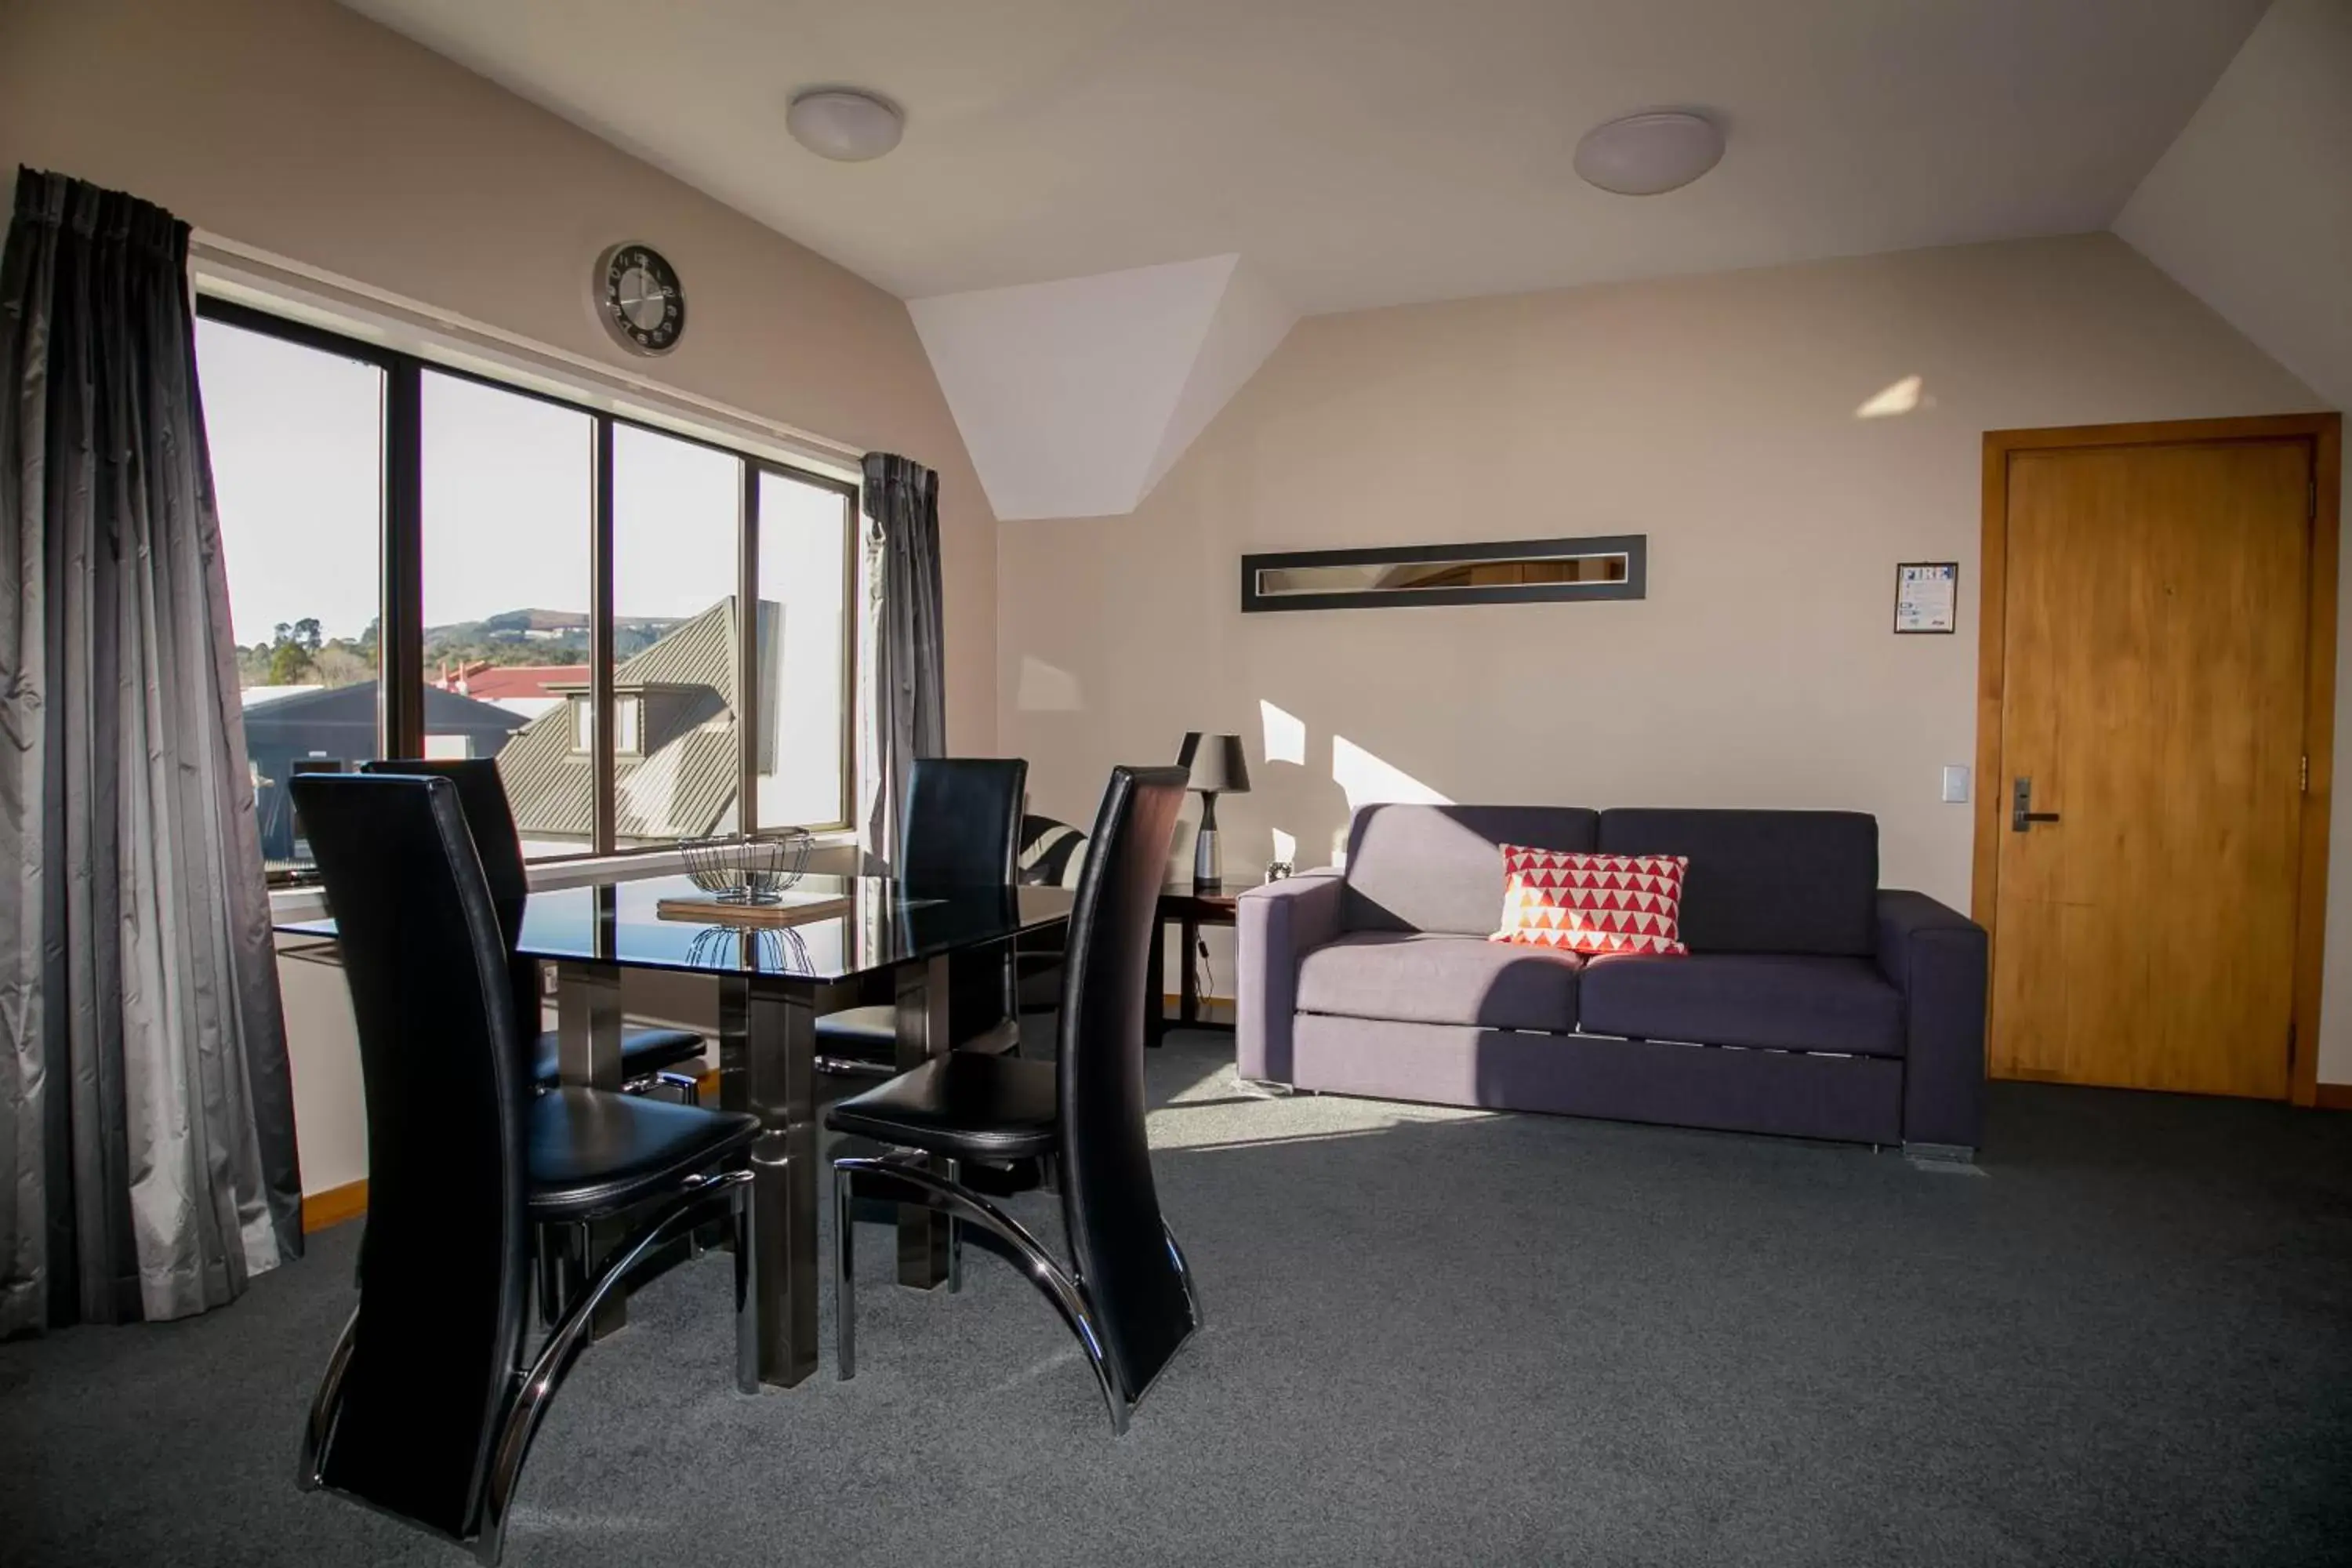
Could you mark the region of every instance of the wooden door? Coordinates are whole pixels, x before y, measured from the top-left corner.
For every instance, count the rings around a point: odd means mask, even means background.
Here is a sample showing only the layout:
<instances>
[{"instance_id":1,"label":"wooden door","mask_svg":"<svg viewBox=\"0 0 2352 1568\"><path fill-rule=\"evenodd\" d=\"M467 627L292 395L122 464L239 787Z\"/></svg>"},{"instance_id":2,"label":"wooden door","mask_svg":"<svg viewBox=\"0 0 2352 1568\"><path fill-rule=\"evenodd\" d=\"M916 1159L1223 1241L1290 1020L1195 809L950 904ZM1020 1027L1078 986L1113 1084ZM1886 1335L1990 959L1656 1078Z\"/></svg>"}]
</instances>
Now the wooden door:
<instances>
[{"instance_id":1,"label":"wooden door","mask_svg":"<svg viewBox=\"0 0 2352 1568\"><path fill-rule=\"evenodd\" d=\"M2286 1099L2293 1057L2305 821L2316 444L2294 437L2034 447L2006 453L1997 767L1979 783L1997 808L1990 1058L1994 1076L2201 1093ZM2053 819L2015 825L2018 780L2031 783L2030 811Z\"/></svg>"}]
</instances>

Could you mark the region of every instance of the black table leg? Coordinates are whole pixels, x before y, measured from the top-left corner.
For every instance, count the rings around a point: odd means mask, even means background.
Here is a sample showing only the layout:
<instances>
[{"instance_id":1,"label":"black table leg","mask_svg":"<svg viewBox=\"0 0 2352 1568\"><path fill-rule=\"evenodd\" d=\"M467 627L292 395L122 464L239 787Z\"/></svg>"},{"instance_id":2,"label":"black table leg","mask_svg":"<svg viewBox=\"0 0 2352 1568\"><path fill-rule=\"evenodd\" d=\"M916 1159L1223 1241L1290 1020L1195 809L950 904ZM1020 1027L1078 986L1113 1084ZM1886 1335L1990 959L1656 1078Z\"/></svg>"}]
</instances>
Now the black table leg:
<instances>
[{"instance_id":1,"label":"black table leg","mask_svg":"<svg viewBox=\"0 0 2352 1568\"><path fill-rule=\"evenodd\" d=\"M1145 1026L1144 1035L1146 1047L1156 1047L1161 1046L1166 1029L1165 1005L1164 942L1165 923L1155 918L1147 952L1144 1005Z\"/></svg>"},{"instance_id":2,"label":"black table leg","mask_svg":"<svg viewBox=\"0 0 2352 1568\"><path fill-rule=\"evenodd\" d=\"M950 1048L950 964L946 955L921 963L903 964L896 973L896 1066L901 1073L920 1066L927 1058ZM949 1269L949 1219L933 1210L901 1205L898 1223L898 1279L901 1285L929 1290L946 1280Z\"/></svg>"},{"instance_id":3,"label":"black table leg","mask_svg":"<svg viewBox=\"0 0 2352 1568\"><path fill-rule=\"evenodd\" d=\"M721 986L721 1084L725 1108L755 1113L765 1129L752 1146L752 1281L759 1305L759 1377L763 1384L787 1387L806 1378L817 1366L817 1192L818 1132L814 1108L816 987L765 978L729 977Z\"/></svg>"},{"instance_id":4,"label":"black table leg","mask_svg":"<svg viewBox=\"0 0 2352 1568\"><path fill-rule=\"evenodd\" d=\"M1202 998L1199 993L1196 962L1200 942L1200 924L1195 919L1186 918L1180 922L1181 965L1179 988L1180 1001L1178 1017L1182 1024L1190 1026L1200 1022Z\"/></svg>"},{"instance_id":5,"label":"black table leg","mask_svg":"<svg viewBox=\"0 0 2352 1568\"><path fill-rule=\"evenodd\" d=\"M623 1033L619 971L606 966L566 963L557 964L558 1054L560 1082L617 1091L622 1084L620 1050ZM583 1255L572 1262L577 1268L592 1272L596 1261L626 1229L620 1222L607 1220L585 1227ZM599 1340L627 1325L627 1291L612 1291L596 1311L591 1335ZM523 1020L534 1034L537 1020Z\"/></svg>"}]
</instances>

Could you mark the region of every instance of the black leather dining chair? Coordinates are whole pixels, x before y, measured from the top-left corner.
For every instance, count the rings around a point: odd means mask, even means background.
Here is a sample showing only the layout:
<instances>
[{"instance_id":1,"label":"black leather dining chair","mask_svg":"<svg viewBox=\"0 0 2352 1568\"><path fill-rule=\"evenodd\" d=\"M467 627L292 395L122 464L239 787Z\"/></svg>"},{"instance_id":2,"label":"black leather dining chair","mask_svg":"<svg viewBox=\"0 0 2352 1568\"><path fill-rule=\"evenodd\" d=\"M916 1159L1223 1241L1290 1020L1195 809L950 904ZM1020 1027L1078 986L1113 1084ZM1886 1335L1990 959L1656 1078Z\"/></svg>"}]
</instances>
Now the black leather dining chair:
<instances>
[{"instance_id":1,"label":"black leather dining chair","mask_svg":"<svg viewBox=\"0 0 2352 1568\"><path fill-rule=\"evenodd\" d=\"M918 758L912 766L900 826L900 851L892 874L909 895L925 889L1012 886L1015 879L1022 814L1026 795L1026 761L1015 758ZM993 953L959 954L953 971L950 1018L988 1018L957 1044L1003 1049L1017 1040L1014 954L1008 949ZM837 1075L886 1076L896 1070L896 1007L887 1004L847 1008L819 1016L814 1025L819 1069Z\"/></svg>"},{"instance_id":2,"label":"black leather dining chair","mask_svg":"<svg viewBox=\"0 0 2352 1568\"><path fill-rule=\"evenodd\" d=\"M1073 826L1050 817L1025 814L1022 819L1015 878L1018 885L1075 889L1084 867L1087 836ZM1016 963L1017 1008L1024 1015L1051 1012L1059 1004L1066 930L1021 942Z\"/></svg>"},{"instance_id":3,"label":"black leather dining chair","mask_svg":"<svg viewBox=\"0 0 2352 1568\"><path fill-rule=\"evenodd\" d=\"M1159 1208L1146 1133L1144 1094L1144 998L1148 942L1158 939L1157 902L1188 775L1175 767L1114 769L1098 816L1070 922L1055 1063L954 1051L830 1107L827 1126L891 1145L890 1153L835 1160L837 1372L843 1379L855 1375L854 1219L860 1199L921 1206L984 1230L1013 1255L1072 1329L1094 1370L1116 1434L1165 1365L1203 1321L1190 1269ZM997 1172L1055 1173L1070 1256L1066 1268L1019 1222L958 1176L973 1163Z\"/></svg>"},{"instance_id":4,"label":"black leather dining chair","mask_svg":"<svg viewBox=\"0 0 2352 1568\"><path fill-rule=\"evenodd\" d=\"M446 777L454 784L478 849L510 950L518 934L529 887L526 862L509 796L495 759L373 760L361 764L364 773ZM688 1104L699 1103L699 1085L694 1075L666 1070L703 1056L706 1041L692 1031L667 1028L625 1029L620 1052L623 1089L633 1093L667 1088ZM558 1032L539 1027L542 1016L538 963L518 958L510 960L514 1005L527 1047L533 1081L541 1089L554 1089L560 1082Z\"/></svg>"},{"instance_id":5,"label":"black leather dining chair","mask_svg":"<svg viewBox=\"0 0 2352 1568\"><path fill-rule=\"evenodd\" d=\"M757 1391L757 1342L749 1199L756 1118L578 1087L534 1094L507 991L507 947L455 784L446 778L302 774L289 784L330 900L358 1028L368 1140L368 1205L359 1258L360 1302L329 1359L304 1431L299 1484L338 1490L498 1559L515 1489L538 1426L608 1295L698 1224L731 1220L734 1236L737 1385ZM534 1230L593 1221L621 1229L604 1264L531 1354L527 1333Z\"/></svg>"}]
</instances>

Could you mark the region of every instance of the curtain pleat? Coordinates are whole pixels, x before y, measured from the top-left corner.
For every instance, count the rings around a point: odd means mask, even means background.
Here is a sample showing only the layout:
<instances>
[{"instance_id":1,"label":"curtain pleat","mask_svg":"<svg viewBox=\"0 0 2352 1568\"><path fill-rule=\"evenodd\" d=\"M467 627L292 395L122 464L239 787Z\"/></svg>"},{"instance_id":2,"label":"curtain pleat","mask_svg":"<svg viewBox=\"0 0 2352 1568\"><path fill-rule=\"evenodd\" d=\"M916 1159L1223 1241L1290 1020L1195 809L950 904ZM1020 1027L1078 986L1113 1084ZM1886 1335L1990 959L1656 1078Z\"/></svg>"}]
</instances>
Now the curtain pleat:
<instances>
[{"instance_id":1,"label":"curtain pleat","mask_svg":"<svg viewBox=\"0 0 2352 1568\"><path fill-rule=\"evenodd\" d=\"M899 817L914 758L944 754L942 583L939 552L938 474L904 457L872 452L864 460L863 508L869 521L868 544L874 554L875 637L873 650L873 794L863 817L862 837L868 858L885 864L896 857Z\"/></svg>"},{"instance_id":2,"label":"curtain pleat","mask_svg":"<svg viewBox=\"0 0 2352 1568\"><path fill-rule=\"evenodd\" d=\"M21 896L0 917L0 1167L15 1178L0 1214L0 1334L64 1321L176 1318L230 1301L253 1275L300 1252L300 1199L288 1062L194 358L185 271L186 228L157 207L59 176L21 171L0 286L0 366L17 396L0 422L0 565L9 575L0 589L0 868Z\"/></svg>"}]
</instances>

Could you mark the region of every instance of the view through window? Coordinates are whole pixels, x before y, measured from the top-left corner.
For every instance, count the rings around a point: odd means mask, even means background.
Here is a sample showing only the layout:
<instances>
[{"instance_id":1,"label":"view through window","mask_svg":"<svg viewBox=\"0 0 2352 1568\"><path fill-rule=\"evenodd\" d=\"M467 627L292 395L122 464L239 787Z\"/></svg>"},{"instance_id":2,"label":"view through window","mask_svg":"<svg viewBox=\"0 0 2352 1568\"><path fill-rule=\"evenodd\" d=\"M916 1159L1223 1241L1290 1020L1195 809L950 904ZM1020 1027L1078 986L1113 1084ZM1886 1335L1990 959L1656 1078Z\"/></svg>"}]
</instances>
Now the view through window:
<instances>
[{"instance_id":1,"label":"view through window","mask_svg":"<svg viewBox=\"0 0 2352 1568\"><path fill-rule=\"evenodd\" d=\"M247 733L265 863L276 871L310 864L284 785L299 771L340 771L377 753L384 372L373 364L206 320L197 322L197 348Z\"/></svg>"},{"instance_id":2,"label":"view through window","mask_svg":"<svg viewBox=\"0 0 2352 1568\"><path fill-rule=\"evenodd\" d=\"M625 848L736 830L741 773L737 697L740 630L735 595L744 470L740 460L727 453L641 428L617 427L614 453L614 573L616 840ZM623 708L635 708L636 750L620 746Z\"/></svg>"},{"instance_id":3,"label":"view through window","mask_svg":"<svg viewBox=\"0 0 2352 1568\"><path fill-rule=\"evenodd\" d=\"M541 858L638 848L739 827L745 784L755 785L756 826L836 826L847 822L850 596L856 508L854 489L554 399L439 370L393 352L205 300L197 342L266 859L275 874L308 866L285 782L306 768L343 770L384 754L497 759L528 856ZM609 670L598 670L595 561L601 502L613 568ZM612 743L595 735L600 675L609 679ZM610 439L610 495L597 494L599 440ZM742 583L747 528L756 542L756 593ZM597 817L601 769L610 769L610 820ZM756 626L743 626L738 604L756 603Z\"/></svg>"},{"instance_id":4,"label":"view through window","mask_svg":"<svg viewBox=\"0 0 2352 1568\"><path fill-rule=\"evenodd\" d=\"M849 750L845 705L836 699L847 680L847 610L856 502L847 493L769 469L759 476L757 554L761 703L756 744L756 823L761 828L848 819Z\"/></svg>"},{"instance_id":5,"label":"view through window","mask_svg":"<svg viewBox=\"0 0 2352 1568\"><path fill-rule=\"evenodd\" d=\"M591 731L574 714L588 715L593 600L590 567L594 521L594 421L582 410L453 376L427 371L421 376L423 720L426 757L498 757L527 858L582 853L593 850Z\"/></svg>"}]
</instances>

